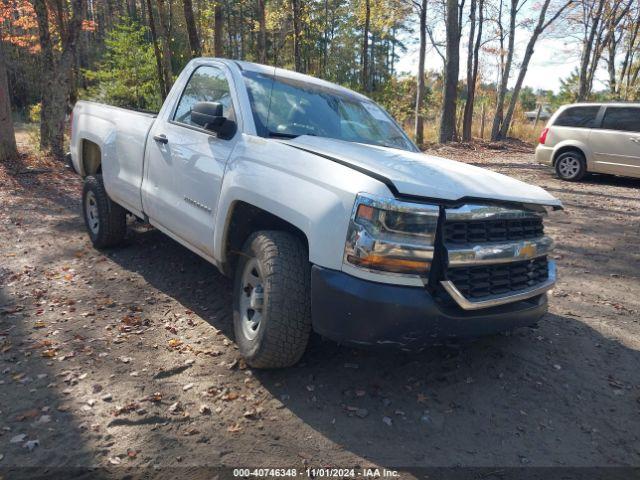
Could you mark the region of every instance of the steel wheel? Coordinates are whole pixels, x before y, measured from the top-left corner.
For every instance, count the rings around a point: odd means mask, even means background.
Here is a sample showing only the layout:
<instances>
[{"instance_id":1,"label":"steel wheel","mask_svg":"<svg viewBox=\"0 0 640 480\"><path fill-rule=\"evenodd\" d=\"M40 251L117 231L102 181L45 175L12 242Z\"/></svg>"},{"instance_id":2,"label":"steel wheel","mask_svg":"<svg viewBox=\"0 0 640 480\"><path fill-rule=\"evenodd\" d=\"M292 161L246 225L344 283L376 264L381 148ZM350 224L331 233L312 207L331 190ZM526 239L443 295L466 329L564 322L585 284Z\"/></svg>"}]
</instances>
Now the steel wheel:
<instances>
[{"instance_id":1,"label":"steel wheel","mask_svg":"<svg viewBox=\"0 0 640 480\"><path fill-rule=\"evenodd\" d=\"M92 233L97 236L100 228L100 224L98 206L97 200L95 194L91 191L87 191L85 198L85 214L87 222L87 225Z\"/></svg>"},{"instance_id":2,"label":"steel wheel","mask_svg":"<svg viewBox=\"0 0 640 480\"><path fill-rule=\"evenodd\" d=\"M251 340L255 338L258 333L261 324L264 302L264 293L263 280L259 269L259 265L256 258L252 258L246 264L242 276L242 288L239 301L242 330L245 336Z\"/></svg>"}]
</instances>

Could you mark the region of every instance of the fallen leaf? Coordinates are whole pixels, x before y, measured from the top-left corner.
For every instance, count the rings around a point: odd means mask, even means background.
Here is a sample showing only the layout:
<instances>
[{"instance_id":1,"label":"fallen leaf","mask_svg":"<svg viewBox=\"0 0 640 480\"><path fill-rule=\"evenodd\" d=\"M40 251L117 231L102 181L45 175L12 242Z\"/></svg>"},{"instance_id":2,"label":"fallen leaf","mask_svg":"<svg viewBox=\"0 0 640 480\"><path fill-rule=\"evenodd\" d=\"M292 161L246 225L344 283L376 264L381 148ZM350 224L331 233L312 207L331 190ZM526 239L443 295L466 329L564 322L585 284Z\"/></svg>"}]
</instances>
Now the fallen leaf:
<instances>
[{"instance_id":1,"label":"fallen leaf","mask_svg":"<svg viewBox=\"0 0 640 480\"><path fill-rule=\"evenodd\" d=\"M233 433L238 432L242 430L242 427L237 423L235 423L227 428L227 431Z\"/></svg>"},{"instance_id":2,"label":"fallen leaf","mask_svg":"<svg viewBox=\"0 0 640 480\"><path fill-rule=\"evenodd\" d=\"M16 443L20 443L26 438L26 434L18 434L10 439L10 443L14 444Z\"/></svg>"},{"instance_id":3,"label":"fallen leaf","mask_svg":"<svg viewBox=\"0 0 640 480\"><path fill-rule=\"evenodd\" d=\"M18 421L24 421L25 419L29 419L37 417L40 413L41 412L37 409L33 409L26 411L16 417L17 422Z\"/></svg>"},{"instance_id":4,"label":"fallen leaf","mask_svg":"<svg viewBox=\"0 0 640 480\"><path fill-rule=\"evenodd\" d=\"M222 396L222 400L227 401L232 401L238 398L239 398L239 394L235 392L228 392L228 393Z\"/></svg>"}]
</instances>

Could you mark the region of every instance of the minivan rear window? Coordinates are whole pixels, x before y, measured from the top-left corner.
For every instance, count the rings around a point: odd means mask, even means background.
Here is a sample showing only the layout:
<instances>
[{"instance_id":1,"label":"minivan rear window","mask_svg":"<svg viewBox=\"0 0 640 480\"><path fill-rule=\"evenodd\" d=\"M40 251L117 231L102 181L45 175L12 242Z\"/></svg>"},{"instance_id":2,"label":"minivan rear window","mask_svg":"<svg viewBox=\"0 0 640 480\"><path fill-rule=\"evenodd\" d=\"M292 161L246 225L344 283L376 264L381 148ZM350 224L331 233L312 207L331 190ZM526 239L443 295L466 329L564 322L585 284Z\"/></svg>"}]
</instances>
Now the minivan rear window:
<instances>
[{"instance_id":1,"label":"minivan rear window","mask_svg":"<svg viewBox=\"0 0 640 480\"><path fill-rule=\"evenodd\" d=\"M571 107L562 112L555 121L553 125L557 126L576 127L583 128L591 128L595 127L595 123L596 117L600 108L599 106L586 106L582 107Z\"/></svg>"},{"instance_id":2,"label":"minivan rear window","mask_svg":"<svg viewBox=\"0 0 640 480\"><path fill-rule=\"evenodd\" d=\"M640 108L632 107L607 107L603 120L602 129L616 130L621 131L640 132Z\"/></svg>"}]
</instances>

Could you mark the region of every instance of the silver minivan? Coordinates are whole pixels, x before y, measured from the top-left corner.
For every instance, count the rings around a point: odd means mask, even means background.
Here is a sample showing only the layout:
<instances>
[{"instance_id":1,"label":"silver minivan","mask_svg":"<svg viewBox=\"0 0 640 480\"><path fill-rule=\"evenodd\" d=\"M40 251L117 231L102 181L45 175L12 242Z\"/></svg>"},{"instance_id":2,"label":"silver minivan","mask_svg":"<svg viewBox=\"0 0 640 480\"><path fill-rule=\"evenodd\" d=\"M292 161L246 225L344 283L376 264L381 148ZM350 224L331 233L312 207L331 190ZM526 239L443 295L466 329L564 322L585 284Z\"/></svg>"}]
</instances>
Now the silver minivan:
<instances>
[{"instance_id":1,"label":"silver minivan","mask_svg":"<svg viewBox=\"0 0 640 480\"><path fill-rule=\"evenodd\" d=\"M558 177L570 181L579 181L588 172L613 174L640 178L640 104L622 103L582 103L563 106L552 116L540 136L535 155L538 162L553 166Z\"/></svg>"}]
</instances>

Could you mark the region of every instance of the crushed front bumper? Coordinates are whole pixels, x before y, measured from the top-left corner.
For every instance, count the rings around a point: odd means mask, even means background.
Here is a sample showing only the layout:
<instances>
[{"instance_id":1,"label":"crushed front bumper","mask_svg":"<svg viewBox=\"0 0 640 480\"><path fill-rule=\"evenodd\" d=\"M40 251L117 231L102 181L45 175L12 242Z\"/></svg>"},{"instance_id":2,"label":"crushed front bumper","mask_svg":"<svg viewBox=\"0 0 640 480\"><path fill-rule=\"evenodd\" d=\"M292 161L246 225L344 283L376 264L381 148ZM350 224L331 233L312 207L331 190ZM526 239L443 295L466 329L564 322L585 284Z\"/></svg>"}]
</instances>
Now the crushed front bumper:
<instances>
[{"instance_id":1,"label":"crushed front bumper","mask_svg":"<svg viewBox=\"0 0 640 480\"><path fill-rule=\"evenodd\" d=\"M393 345L405 349L417 349L452 338L473 337L496 333L534 324L547 312L547 299L544 293L521 301L477 310L466 310L436 298L425 288L401 286L366 281L338 271L312 266L312 320L314 330L321 335L341 343L356 345Z\"/></svg>"}]
</instances>

